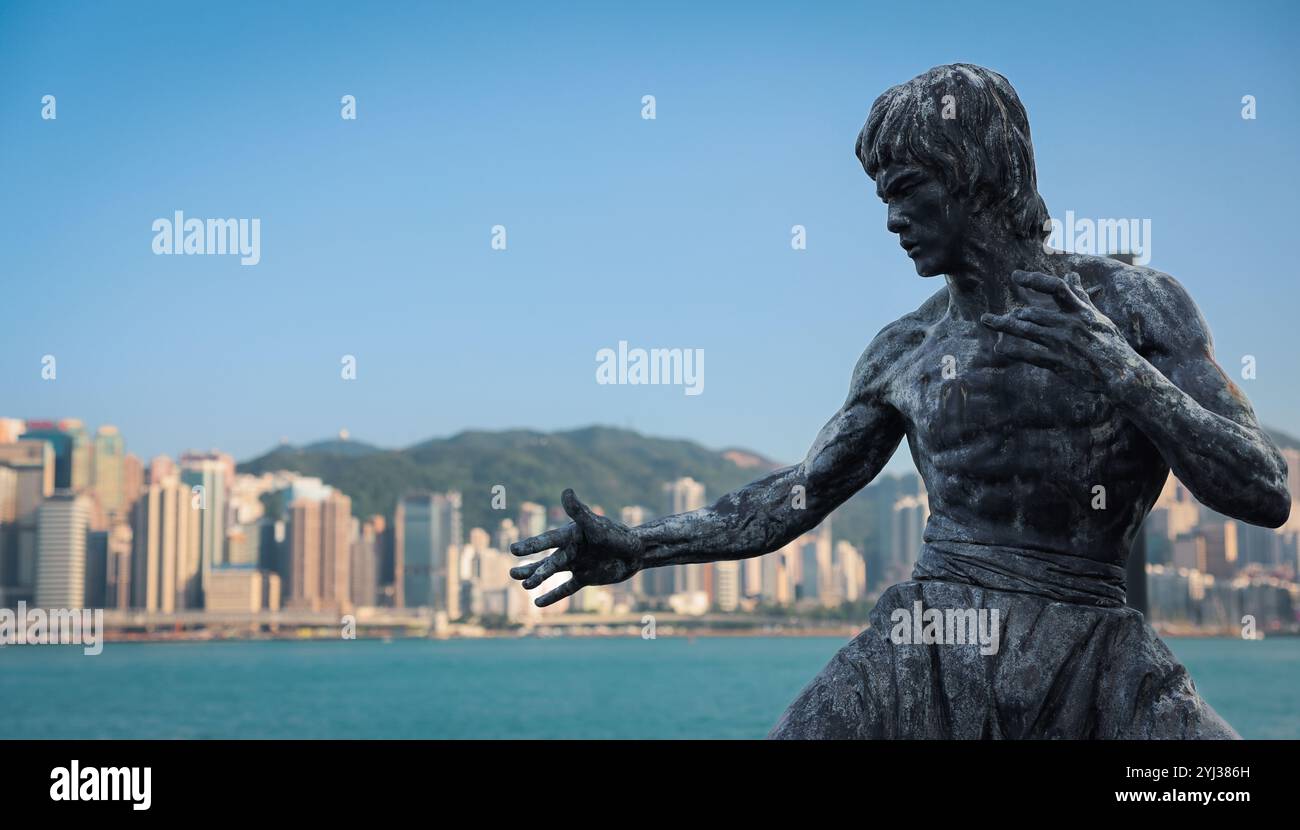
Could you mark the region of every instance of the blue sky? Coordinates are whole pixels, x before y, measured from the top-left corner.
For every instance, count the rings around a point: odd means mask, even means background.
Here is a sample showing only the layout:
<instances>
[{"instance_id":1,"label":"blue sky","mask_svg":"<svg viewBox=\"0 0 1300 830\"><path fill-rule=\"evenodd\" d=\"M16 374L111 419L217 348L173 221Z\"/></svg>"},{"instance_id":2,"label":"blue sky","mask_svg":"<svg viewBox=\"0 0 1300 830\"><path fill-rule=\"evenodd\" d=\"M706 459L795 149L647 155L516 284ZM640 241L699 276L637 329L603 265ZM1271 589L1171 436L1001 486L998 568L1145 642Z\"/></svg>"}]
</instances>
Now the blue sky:
<instances>
[{"instance_id":1,"label":"blue sky","mask_svg":"<svg viewBox=\"0 0 1300 830\"><path fill-rule=\"evenodd\" d=\"M1296 4L1000 3L977 15L965 4L692 4L436 4L72 4L0 4L0 268L6 311L0 333L0 415L117 423L132 450L144 455L215 446L247 459L284 437L299 444L348 428L355 437L393 447L470 428L567 428L600 422L796 460L843 399L852 366L871 336L940 286L916 277L852 151L857 132L878 93L937 64L966 60L1002 71L1017 88L1030 114L1042 193L1053 216L1151 218L1153 265L1184 282L1210 321L1220 361L1235 378L1244 353L1257 357L1258 379L1241 382L1264 423L1300 433L1296 335L1300 294L1291 257L1300 189L1300 80ZM260 217L262 263L242 268L236 258L153 256L151 222L178 209L193 217ZM680 386L597 386L595 353L622 340L637 346L704 349L705 394L687 397ZM808 250L790 249L791 225L807 226ZM357 381L339 379L343 354L357 356ZM356 95L358 120L339 118L342 95ZM42 355L57 356L58 380L40 379ZM490 249L490 228L507 226L508 250ZM57 96L57 120L39 118L44 94ZM1240 118L1244 94L1257 97L1258 119ZM656 95L657 119L640 118L644 94Z\"/></svg>"}]
</instances>

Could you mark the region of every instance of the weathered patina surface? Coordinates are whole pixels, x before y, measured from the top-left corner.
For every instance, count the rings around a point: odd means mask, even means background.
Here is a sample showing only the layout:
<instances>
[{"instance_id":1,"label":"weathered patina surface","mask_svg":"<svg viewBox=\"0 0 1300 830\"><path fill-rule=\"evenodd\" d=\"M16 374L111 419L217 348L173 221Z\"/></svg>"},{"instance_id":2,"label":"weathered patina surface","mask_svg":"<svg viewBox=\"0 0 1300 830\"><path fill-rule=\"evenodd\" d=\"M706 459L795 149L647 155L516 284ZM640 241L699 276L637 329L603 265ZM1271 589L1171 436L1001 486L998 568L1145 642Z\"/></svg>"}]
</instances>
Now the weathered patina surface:
<instances>
[{"instance_id":1,"label":"weathered patina surface","mask_svg":"<svg viewBox=\"0 0 1300 830\"><path fill-rule=\"evenodd\" d=\"M858 156L888 208L887 220L921 277L943 276L945 285L917 309L879 332L856 364L845 403L823 428L804 460L724 496L711 507L629 528L592 513L568 490L561 500L574 523L511 546L521 556L556 548L550 556L512 571L530 589L559 571L573 577L537 601L546 606L586 585L623 581L642 568L752 557L775 550L807 531L877 475L904 437L926 485L931 513L913 580L889 589L873 616L873 625L844 649L797 699L772 732L777 737L1232 737L1234 732L1200 700L1183 669L1136 612L1123 608L1125 558L1170 469L1208 507L1243 521L1276 527L1291 510L1284 460L1259 426L1247 400L1215 363L1208 326L1186 291L1168 274L1099 256L1050 252L1045 246L1049 216L1038 191L1027 116L1007 79L981 67L960 64L938 67L885 93L875 102L857 143ZM890 637L890 613L917 600L938 608L998 609L1004 632L996 655L969 645L899 644Z\"/></svg>"}]
</instances>

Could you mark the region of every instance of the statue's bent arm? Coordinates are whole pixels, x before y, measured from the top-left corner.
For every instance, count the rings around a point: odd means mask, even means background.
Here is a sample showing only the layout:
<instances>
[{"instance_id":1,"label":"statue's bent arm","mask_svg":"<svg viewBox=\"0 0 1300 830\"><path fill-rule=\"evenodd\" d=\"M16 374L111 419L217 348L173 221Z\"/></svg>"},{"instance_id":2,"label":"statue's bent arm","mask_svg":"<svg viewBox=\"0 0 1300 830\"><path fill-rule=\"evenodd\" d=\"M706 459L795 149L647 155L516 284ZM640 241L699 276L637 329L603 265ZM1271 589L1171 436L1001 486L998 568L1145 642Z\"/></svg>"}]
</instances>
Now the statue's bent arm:
<instances>
[{"instance_id":1,"label":"statue's bent arm","mask_svg":"<svg viewBox=\"0 0 1300 830\"><path fill-rule=\"evenodd\" d=\"M1216 363L1208 327L1193 300L1173 278L1167 276L1148 284L1149 301L1142 303L1143 359L1131 360L1112 385L1111 397L1123 415L1146 434L1174 473L1198 500L1218 512L1254 524L1277 528L1287 520L1290 510L1286 463L1276 446L1261 428L1247 399Z\"/></svg>"}]
</instances>

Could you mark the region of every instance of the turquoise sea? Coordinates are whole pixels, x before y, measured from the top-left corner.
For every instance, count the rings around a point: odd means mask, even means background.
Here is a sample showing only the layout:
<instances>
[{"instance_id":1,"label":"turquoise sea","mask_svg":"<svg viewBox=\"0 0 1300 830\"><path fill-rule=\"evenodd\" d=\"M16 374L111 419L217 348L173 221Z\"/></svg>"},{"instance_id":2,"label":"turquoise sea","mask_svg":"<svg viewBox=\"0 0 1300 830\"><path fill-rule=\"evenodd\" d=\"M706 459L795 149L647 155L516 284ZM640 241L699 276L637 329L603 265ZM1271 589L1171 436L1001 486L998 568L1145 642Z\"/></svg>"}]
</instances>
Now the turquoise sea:
<instances>
[{"instance_id":1,"label":"turquoise sea","mask_svg":"<svg viewBox=\"0 0 1300 830\"><path fill-rule=\"evenodd\" d=\"M846 640L828 637L632 638L160 643L110 643L93 658L72 647L0 647L0 698L6 703L0 738L761 738L794 696ZM1167 641L1190 671L1203 695L1246 738L1300 738L1300 638L1258 640L1172 639Z\"/></svg>"}]
</instances>

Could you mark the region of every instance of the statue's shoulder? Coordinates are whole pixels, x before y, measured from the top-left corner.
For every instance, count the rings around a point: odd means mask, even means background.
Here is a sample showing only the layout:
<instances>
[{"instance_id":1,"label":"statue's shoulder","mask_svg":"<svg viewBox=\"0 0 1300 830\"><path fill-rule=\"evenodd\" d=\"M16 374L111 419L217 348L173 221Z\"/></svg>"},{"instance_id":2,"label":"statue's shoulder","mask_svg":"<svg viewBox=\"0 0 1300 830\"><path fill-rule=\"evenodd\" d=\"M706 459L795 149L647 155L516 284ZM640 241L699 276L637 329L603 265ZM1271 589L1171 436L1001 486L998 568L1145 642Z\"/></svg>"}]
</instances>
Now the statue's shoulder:
<instances>
[{"instance_id":1,"label":"statue's shoulder","mask_svg":"<svg viewBox=\"0 0 1300 830\"><path fill-rule=\"evenodd\" d=\"M907 362L907 358L923 343L936 324L946 313L948 306L948 291L946 285L930 297L916 309L882 328L875 336L859 358L854 374L853 389L863 392L883 393L891 380Z\"/></svg>"},{"instance_id":2,"label":"statue's shoulder","mask_svg":"<svg viewBox=\"0 0 1300 830\"><path fill-rule=\"evenodd\" d=\"M1146 266L1127 263L1107 257L1072 255L1069 268L1078 272L1094 304L1123 330L1130 341L1140 351L1198 349L1209 343L1209 328L1187 289L1172 275Z\"/></svg>"}]
</instances>

